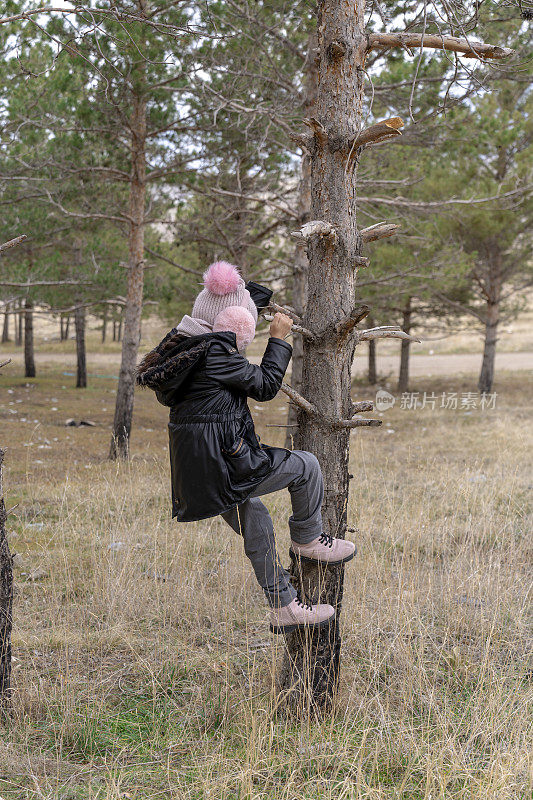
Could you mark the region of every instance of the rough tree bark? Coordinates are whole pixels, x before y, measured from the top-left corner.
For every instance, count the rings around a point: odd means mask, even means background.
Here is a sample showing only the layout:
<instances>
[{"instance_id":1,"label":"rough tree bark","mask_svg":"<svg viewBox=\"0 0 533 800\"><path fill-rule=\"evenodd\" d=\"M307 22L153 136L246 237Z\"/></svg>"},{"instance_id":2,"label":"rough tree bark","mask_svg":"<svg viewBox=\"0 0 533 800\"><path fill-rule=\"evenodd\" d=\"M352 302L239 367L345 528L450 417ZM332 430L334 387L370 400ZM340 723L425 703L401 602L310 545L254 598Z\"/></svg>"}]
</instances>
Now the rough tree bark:
<instances>
[{"instance_id":1,"label":"rough tree bark","mask_svg":"<svg viewBox=\"0 0 533 800\"><path fill-rule=\"evenodd\" d=\"M307 278L308 262L306 245L305 241L298 241L296 245L293 274L292 297L292 305L299 317L303 317L307 299ZM304 111L306 118L313 116L318 86L317 63L317 42L316 35L314 32L309 36L306 60L304 67ZM303 226L309 219L311 208L311 161L309 152L304 148L301 163L301 177L299 185L298 204L297 209L299 226ZM299 391L301 386L303 363L303 339L297 335L293 342L292 366L291 371L291 386ZM287 431L285 445L288 449L300 449L298 421L298 407L290 403L287 418Z\"/></svg>"},{"instance_id":2,"label":"rough tree bark","mask_svg":"<svg viewBox=\"0 0 533 800\"><path fill-rule=\"evenodd\" d=\"M410 339L401 340L400 367L398 385L398 391L403 392L408 391L409 377ZM412 312L411 297L408 297L403 312L403 321L402 328L406 333L410 333L411 329L411 322Z\"/></svg>"},{"instance_id":3,"label":"rough tree bark","mask_svg":"<svg viewBox=\"0 0 533 800\"><path fill-rule=\"evenodd\" d=\"M360 130L363 95L363 75L367 45L364 29L364 5L362 1L340 4L335 0L322 0L318 7L318 90L314 116L309 122L314 134L309 139L311 170L311 219L330 222L331 233L312 233L306 241L309 262L307 302L303 317L303 325L317 334L315 340L305 340L303 356L302 392L325 417L351 418L351 369L355 346L354 323L343 326L342 318L349 318L355 307L355 278L362 245L356 226L355 193L357 152L350 153L353 140ZM298 632L286 636L286 652L279 676L279 686L293 710L327 708L334 699L338 685L341 640L339 627L344 575L344 566L322 570L312 565L300 568L293 562L291 568L294 579L313 602L329 602L337 610L336 620L324 631L312 634L304 647ZM334 428L319 417L299 411L299 446L317 455L323 471L325 488L323 519L325 533L344 538L347 525L349 428Z\"/></svg>"},{"instance_id":4,"label":"rough tree bark","mask_svg":"<svg viewBox=\"0 0 533 800\"><path fill-rule=\"evenodd\" d=\"M478 383L478 389L480 393L490 393L492 390L494 378L497 335L499 320L499 300L487 301L484 346L482 365Z\"/></svg>"},{"instance_id":5,"label":"rough tree bark","mask_svg":"<svg viewBox=\"0 0 533 800\"><path fill-rule=\"evenodd\" d=\"M33 320L33 302L28 297L25 302L24 319L24 350L25 372L25 377L32 378L36 376L36 372L34 356L34 343Z\"/></svg>"},{"instance_id":6,"label":"rough tree bark","mask_svg":"<svg viewBox=\"0 0 533 800\"><path fill-rule=\"evenodd\" d=\"M380 33L367 36L364 27L365 0L340 3L335 0L318 0L318 91L315 115L306 121L313 134L294 136L311 154L311 219L299 233L307 240L308 270L308 296L301 329L304 338L302 396L285 385L284 390L299 407L300 446L316 454L323 469L325 490L323 517L325 533L344 538L347 529L349 435L351 427L380 423L353 417L355 412L369 410L371 403L353 403L350 397L352 360L357 342L389 337L408 339L409 335L392 326L356 333L355 327L368 311L368 307L355 307L356 269L368 262L360 256L363 241L371 241L368 229L359 234L356 224L356 168L363 146L400 135L401 119L394 117L361 130L365 60L368 48L404 46L404 36L395 34L385 40ZM341 642L339 624L343 587L343 566L324 569L312 564L300 565L293 560L291 567L292 578L311 602L328 602L336 608L337 618L325 631L288 634L283 662L278 677L278 686L289 707L298 713L327 711L336 696L339 678ZM474 47L452 37L433 37L430 44L418 33L418 44L458 51L473 57L503 58L513 51L477 43ZM391 226L380 224L374 239L388 234Z\"/></svg>"},{"instance_id":7,"label":"rough tree bark","mask_svg":"<svg viewBox=\"0 0 533 800\"><path fill-rule=\"evenodd\" d=\"M12 624L13 582L12 557L10 551L5 527L7 518L3 494L3 476L2 472L4 455L4 450L0 449L0 717L9 712L11 697L11 638Z\"/></svg>"},{"instance_id":8,"label":"rough tree bark","mask_svg":"<svg viewBox=\"0 0 533 800\"><path fill-rule=\"evenodd\" d=\"M145 178L146 166L145 158L146 138L146 100L142 90L143 83L142 78L133 100L133 108L131 120L131 144L132 154L129 208L130 223L129 242L128 283L127 296L124 314L124 330L121 361L110 452L110 458L127 458L129 454L129 440L131 431L134 399L134 387L135 371L140 340L140 331L143 297L144 269L144 229L146 182ZM139 1L139 10L144 11L144 0Z\"/></svg>"},{"instance_id":9,"label":"rough tree bark","mask_svg":"<svg viewBox=\"0 0 533 800\"><path fill-rule=\"evenodd\" d=\"M86 355L85 330L85 308L81 302L75 309L74 320L75 318L76 349L77 357L77 373L76 388L87 388L87 382Z\"/></svg>"}]
</instances>

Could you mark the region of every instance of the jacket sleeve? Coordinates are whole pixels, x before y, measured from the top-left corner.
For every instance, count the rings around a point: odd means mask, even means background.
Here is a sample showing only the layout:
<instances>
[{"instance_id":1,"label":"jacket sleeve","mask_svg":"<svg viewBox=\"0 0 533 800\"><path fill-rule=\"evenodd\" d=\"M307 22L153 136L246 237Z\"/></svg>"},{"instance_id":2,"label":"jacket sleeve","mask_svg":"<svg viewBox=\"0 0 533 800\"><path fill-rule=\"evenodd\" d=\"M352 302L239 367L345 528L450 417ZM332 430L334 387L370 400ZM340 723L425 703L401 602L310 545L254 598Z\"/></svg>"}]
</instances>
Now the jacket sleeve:
<instances>
[{"instance_id":1,"label":"jacket sleeve","mask_svg":"<svg viewBox=\"0 0 533 800\"><path fill-rule=\"evenodd\" d=\"M207 359L207 371L209 375L221 384L241 392L258 401L265 401L273 399L279 390L292 354L292 346L287 342L281 339L270 337L260 365L254 365L237 352L229 353L223 346L216 344L210 347Z\"/></svg>"}]
</instances>

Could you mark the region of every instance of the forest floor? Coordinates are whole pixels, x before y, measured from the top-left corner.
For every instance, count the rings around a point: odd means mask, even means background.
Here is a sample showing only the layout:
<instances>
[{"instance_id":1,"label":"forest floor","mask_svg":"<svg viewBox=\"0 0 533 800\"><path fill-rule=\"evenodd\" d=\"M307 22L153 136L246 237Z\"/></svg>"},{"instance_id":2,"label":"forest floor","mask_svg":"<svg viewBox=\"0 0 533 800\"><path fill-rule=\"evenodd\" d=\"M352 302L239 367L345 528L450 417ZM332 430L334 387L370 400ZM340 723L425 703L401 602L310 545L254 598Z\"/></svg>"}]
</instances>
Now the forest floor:
<instances>
[{"instance_id":1,"label":"forest floor","mask_svg":"<svg viewBox=\"0 0 533 800\"><path fill-rule=\"evenodd\" d=\"M17 362L4 369L0 382L0 443L6 447L5 486L11 549L16 552L13 651L14 716L0 740L0 797L6 800L235 800L524 800L531 798L532 682L531 590L532 534L533 376L527 372L499 371L492 403L483 409L476 391L477 371L459 376L413 376L410 389L428 400L414 409L397 404L382 413L383 427L352 433L349 520L359 552L347 569L342 619L343 641L342 678L335 713L325 721L286 719L277 707L274 680L284 641L269 634L264 603L238 538L219 518L181 526L170 520L166 412L148 391L137 392L131 462L125 465L107 461L116 379L94 376L86 390L76 390L69 366L46 359L55 347L72 353L73 344L38 344L38 378L25 380ZM250 403L262 440L280 444L287 406L282 394L269 404ZM287 498L284 492L268 497L284 562L288 561ZM354 381L353 399L373 399L376 390ZM92 420L96 427L65 427L68 417Z\"/></svg>"}]
</instances>

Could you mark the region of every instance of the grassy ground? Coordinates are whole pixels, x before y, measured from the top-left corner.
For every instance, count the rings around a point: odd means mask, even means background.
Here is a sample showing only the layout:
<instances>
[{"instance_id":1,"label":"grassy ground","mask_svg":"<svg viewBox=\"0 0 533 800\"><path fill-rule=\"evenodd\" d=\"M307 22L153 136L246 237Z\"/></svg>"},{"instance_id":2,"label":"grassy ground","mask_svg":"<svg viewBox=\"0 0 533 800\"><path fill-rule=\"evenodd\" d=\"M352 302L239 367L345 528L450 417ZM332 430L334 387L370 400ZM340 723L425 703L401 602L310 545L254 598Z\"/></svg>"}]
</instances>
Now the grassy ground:
<instances>
[{"instance_id":1,"label":"grassy ground","mask_svg":"<svg viewBox=\"0 0 533 800\"><path fill-rule=\"evenodd\" d=\"M148 391L137 393L132 463L116 464L107 461L116 380L94 377L88 390L77 390L55 363L28 382L8 368L0 380L1 445L7 445L5 484L12 550L17 552L14 638L14 718L0 741L0 797L57 800L171 798L175 800L356 800L524 800L531 797L531 626L531 431L533 378L523 375L501 374L494 409L392 409L383 413L383 428L352 433L352 485L349 516L360 553L346 571L342 681L336 712L329 721L297 724L275 713L274 677L283 642L269 635L263 602L238 538L219 518L181 527L170 520L165 411ZM250 404L263 440L280 444L283 431L266 425L283 422L287 404L282 396L268 405ZM421 392L475 391L473 378L417 380L412 388ZM282 492L268 498L283 555L288 551L287 498ZM93 419L95 428L65 428L67 417ZM353 399L372 398L369 388L354 386Z\"/></svg>"}]
</instances>

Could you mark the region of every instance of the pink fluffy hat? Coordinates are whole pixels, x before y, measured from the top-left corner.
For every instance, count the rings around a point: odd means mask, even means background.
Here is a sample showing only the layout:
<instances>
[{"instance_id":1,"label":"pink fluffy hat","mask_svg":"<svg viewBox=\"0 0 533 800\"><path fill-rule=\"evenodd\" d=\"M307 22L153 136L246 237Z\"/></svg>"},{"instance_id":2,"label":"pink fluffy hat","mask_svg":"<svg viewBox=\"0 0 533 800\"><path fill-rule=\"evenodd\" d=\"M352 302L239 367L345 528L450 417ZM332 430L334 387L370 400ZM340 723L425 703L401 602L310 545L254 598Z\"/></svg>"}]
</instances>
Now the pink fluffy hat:
<instances>
[{"instance_id":1,"label":"pink fluffy hat","mask_svg":"<svg viewBox=\"0 0 533 800\"><path fill-rule=\"evenodd\" d=\"M194 304L191 317L205 321L210 326L214 332L227 331L232 331L236 334L238 350L243 349L253 340L257 321L257 309L236 266L224 261L217 261L210 265L203 276L204 289L200 292Z\"/></svg>"}]
</instances>

